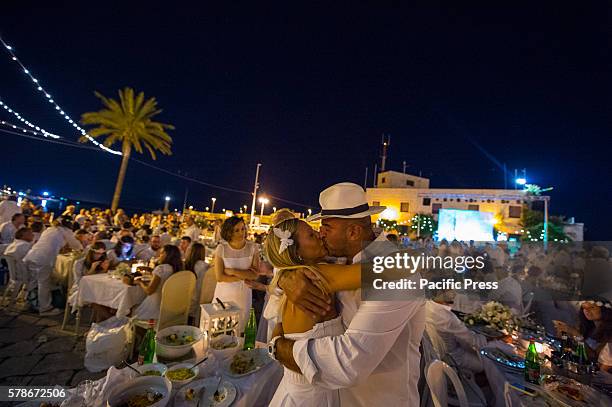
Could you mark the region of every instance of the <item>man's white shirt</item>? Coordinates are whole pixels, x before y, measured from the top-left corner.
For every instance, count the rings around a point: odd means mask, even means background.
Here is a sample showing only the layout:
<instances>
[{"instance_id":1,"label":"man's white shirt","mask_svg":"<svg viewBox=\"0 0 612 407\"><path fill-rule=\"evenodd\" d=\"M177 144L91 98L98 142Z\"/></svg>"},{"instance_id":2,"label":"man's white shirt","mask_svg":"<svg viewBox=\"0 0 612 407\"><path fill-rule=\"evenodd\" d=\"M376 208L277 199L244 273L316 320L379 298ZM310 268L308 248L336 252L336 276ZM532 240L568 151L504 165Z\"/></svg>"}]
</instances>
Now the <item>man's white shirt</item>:
<instances>
[{"instance_id":1,"label":"man's white shirt","mask_svg":"<svg viewBox=\"0 0 612 407\"><path fill-rule=\"evenodd\" d=\"M342 405L359 406L419 406L419 394L417 386L420 372L420 358L419 347L425 324L424 299L416 299L405 301L361 301L361 290L354 291L338 293L338 298L342 304L342 318L347 330L343 335L313 339L300 340L294 343L293 355L304 376L310 383L329 389L340 389L340 397ZM353 263L360 263L362 259L362 252L353 257ZM379 243L387 241L385 237L381 235L374 241Z\"/></svg>"},{"instance_id":2,"label":"man's white shirt","mask_svg":"<svg viewBox=\"0 0 612 407\"><path fill-rule=\"evenodd\" d=\"M192 225L184 229L180 237L184 236L188 236L190 237L192 242L198 242L200 238L201 231L199 227L195 224Z\"/></svg>"},{"instance_id":3,"label":"man's white shirt","mask_svg":"<svg viewBox=\"0 0 612 407\"><path fill-rule=\"evenodd\" d=\"M2 223L0 226L0 243L4 244L8 244L13 242L17 229L11 221L7 221L9 222Z\"/></svg>"},{"instance_id":4,"label":"man's white shirt","mask_svg":"<svg viewBox=\"0 0 612 407\"><path fill-rule=\"evenodd\" d=\"M13 215L17 213L22 213L22 208L14 201L7 200L0 202L0 224L6 222L11 221Z\"/></svg>"}]
</instances>

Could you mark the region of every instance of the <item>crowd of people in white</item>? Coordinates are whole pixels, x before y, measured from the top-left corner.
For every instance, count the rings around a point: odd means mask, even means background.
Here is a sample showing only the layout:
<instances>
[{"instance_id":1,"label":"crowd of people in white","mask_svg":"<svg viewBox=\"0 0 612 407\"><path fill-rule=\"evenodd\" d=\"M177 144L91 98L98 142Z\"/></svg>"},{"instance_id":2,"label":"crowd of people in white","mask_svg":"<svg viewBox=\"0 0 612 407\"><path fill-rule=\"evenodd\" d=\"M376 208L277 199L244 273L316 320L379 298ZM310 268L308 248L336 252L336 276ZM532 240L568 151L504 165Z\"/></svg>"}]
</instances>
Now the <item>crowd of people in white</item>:
<instances>
[{"instance_id":1,"label":"crowd of people in white","mask_svg":"<svg viewBox=\"0 0 612 407\"><path fill-rule=\"evenodd\" d=\"M467 328L456 312L471 313L490 300L509 306L518 317L529 314L549 332L559 335L563 332L584 337L592 357L606 370L612 367L612 275L611 260L607 248L571 246L520 245L515 249L507 244L398 239L395 234L378 231L369 218L383 209L368 206L362 188L356 185L342 182L320 193L321 213L311 219L322 221L318 233L287 210L277 212L264 243L261 235L248 240L247 226L240 216L210 223L206 232L199 228L190 214L144 214L129 216L123 211L69 208L53 221L41 208L18 206L13 196L0 203L0 241L4 256L15 263L9 284L13 300L25 302L35 291L39 315L55 315L62 311L52 306L51 276L57 255L68 249L84 253L75 263L75 274L84 275L107 272L122 262L135 259L154 265L152 281L139 283L148 297L131 312L140 319L156 318L159 312L161 287L171 274L184 269L195 272L201 285L208 268L207 251L214 252L213 268L216 284L214 297L235 302L243 311L238 332L243 331L256 291L266 294L257 339L270 342L273 356L285 366L285 375L271 405L332 405L368 405L398 402L402 405L419 405L419 363L421 339L426 335L442 355L448 355L455 368L477 375L483 370L478 351L488 340ZM439 290L429 293L429 299L421 298L410 301L361 301L360 281L338 282L338 288L333 288L333 276L321 291L321 278L316 270L326 271L324 264L338 265L334 272L349 274L351 265L367 262L367 247L374 242L391 242L395 248L410 248L431 256L485 256L485 268L466 272L474 280L499 282L499 288L483 294L472 291ZM419 270L420 275L431 280L453 276L448 270ZM557 297L554 293L574 293L578 290L592 302ZM100 318L112 317L114 309L100 306L95 310Z\"/></svg>"}]
</instances>

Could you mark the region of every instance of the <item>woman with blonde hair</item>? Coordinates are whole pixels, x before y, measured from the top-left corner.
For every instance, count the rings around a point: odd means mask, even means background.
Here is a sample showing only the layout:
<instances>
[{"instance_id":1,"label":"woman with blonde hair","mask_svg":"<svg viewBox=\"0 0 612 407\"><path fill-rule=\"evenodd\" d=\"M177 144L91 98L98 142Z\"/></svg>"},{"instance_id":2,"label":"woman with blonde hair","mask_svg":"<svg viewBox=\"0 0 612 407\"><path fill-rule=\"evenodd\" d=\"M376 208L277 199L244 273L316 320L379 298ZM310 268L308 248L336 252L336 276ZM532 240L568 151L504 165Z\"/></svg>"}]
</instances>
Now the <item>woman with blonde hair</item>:
<instances>
[{"instance_id":1,"label":"woman with blonde hair","mask_svg":"<svg viewBox=\"0 0 612 407\"><path fill-rule=\"evenodd\" d=\"M273 287L284 272L288 270L307 269L309 275L322 292L329 294L339 291L356 289L361 287L361 264L350 265L324 264L328 252L318 234L306 222L293 218L283 221L273 227L264 243L264 253L272 265L278 270L271 285ZM279 307L281 321L275 328L274 337L281 335L293 340L340 335L344 333L341 317L336 315L335 310L319 320L315 320L296 306L283 293ZM283 378L271 402L270 406L339 406L339 390L331 390L308 383L304 376L285 367Z\"/></svg>"}]
</instances>

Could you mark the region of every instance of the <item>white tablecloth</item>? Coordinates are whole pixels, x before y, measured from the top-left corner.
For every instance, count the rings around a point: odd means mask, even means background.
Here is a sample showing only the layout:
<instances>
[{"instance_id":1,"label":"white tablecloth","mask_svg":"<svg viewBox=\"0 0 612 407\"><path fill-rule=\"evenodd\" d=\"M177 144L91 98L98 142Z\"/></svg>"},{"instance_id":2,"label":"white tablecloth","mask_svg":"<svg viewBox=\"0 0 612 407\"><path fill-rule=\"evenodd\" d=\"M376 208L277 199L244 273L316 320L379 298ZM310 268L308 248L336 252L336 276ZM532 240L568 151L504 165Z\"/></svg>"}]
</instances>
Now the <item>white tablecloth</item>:
<instances>
[{"instance_id":1,"label":"white tablecloth","mask_svg":"<svg viewBox=\"0 0 612 407\"><path fill-rule=\"evenodd\" d=\"M234 378L223 375L224 379L233 383L237 390L237 397L230 407L253 407L268 406L283 376L283 368L278 362L272 361L268 365L249 375L238 378ZM98 390L96 400L91 404L95 407L106 407L106 400L112 388L119 384L131 379L135 376L132 370L126 367L120 370L113 367L108 369L106 377L96 381L94 387ZM223 361L210 355L210 359L200 366L200 375L196 380L212 376L216 372L220 372ZM194 346L195 354L194 360L200 360L206 352L205 346ZM174 389L167 407L173 407L176 392ZM257 347L265 347L264 343L257 343ZM75 394L75 389L70 389L68 393Z\"/></svg>"},{"instance_id":2,"label":"white tablecloth","mask_svg":"<svg viewBox=\"0 0 612 407\"><path fill-rule=\"evenodd\" d=\"M517 383L523 385L525 382L523 372L518 372L506 369L497 363L487 357L483 356L482 359L484 371L489 382L490 387L493 391L494 395L494 407L527 407L533 404L532 400L528 397L523 396L517 391L510 391L507 403L505 399L504 389L506 382L512 384ZM609 400L604 394L600 393L601 399L601 406L607 406L612 405L612 400Z\"/></svg>"},{"instance_id":3,"label":"white tablecloth","mask_svg":"<svg viewBox=\"0 0 612 407\"><path fill-rule=\"evenodd\" d=\"M233 378L221 373L224 361L213 357L215 365L214 370L222 375L224 379L229 381L235 385L237 390L237 398L230 406L235 407L268 406L283 376L283 369L279 362L273 361L256 372L240 378ZM194 347L195 353L195 360L201 360L206 353L206 346L199 347ZM267 344L260 342L256 342L256 348L266 348ZM207 369L200 373L201 379L209 376Z\"/></svg>"},{"instance_id":4,"label":"white tablecloth","mask_svg":"<svg viewBox=\"0 0 612 407\"><path fill-rule=\"evenodd\" d=\"M116 315L119 317L128 315L132 307L140 303L145 299L146 295L140 286L128 286L119 280L111 278L108 274L94 274L96 275L84 276L79 283L78 298L77 303L79 307L85 304L94 303L106 306L117 310Z\"/></svg>"}]
</instances>

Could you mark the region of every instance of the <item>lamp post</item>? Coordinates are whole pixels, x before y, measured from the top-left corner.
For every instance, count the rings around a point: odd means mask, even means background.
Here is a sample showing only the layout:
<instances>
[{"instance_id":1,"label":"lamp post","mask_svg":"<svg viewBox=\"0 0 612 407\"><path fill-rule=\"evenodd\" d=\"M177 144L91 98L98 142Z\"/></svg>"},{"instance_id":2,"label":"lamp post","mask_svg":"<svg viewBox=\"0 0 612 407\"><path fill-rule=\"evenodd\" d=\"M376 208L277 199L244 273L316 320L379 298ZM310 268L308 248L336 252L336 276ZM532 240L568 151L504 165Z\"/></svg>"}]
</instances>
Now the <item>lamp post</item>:
<instances>
[{"instance_id":1,"label":"lamp post","mask_svg":"<svg viewBox=\"0 0 612 407\"><path fill-rule=\"evenodd\" d=\"M263 217L265 204L269 203L269 200L266 198L262 197L258 200L261 204L261 212L260 216Z\"/></svg>"},{"instance_id":2,"label":"lamp post","mask_svg":"<svg viewBox=\"0 0 612 407\"><path fill-rule=\"evenodd\" d=\"M253 196L251 208L250 221L250 225L252 226L254 222L255 209L256 203L257 191L259 187L259 185L258 181L260 168L262 164L258 162L256 169L256 173L254 185Z\"/></svg>"},{"instance_id":3,"label":"lamp post","mask_svg":"<svg viewBox=\"0 0 612 407\"><path fill-rule=\"evenodd\" d=\"M166 213L170 212L169 211L169 204L171 199L170 196L165 196L164 200L165 200L163 212Z\"/></svg>"},{"instance_id":4,"label":"lamp post","mask_svg":"<svg viewBox=\"0 0 612 407\"><path fill-rule=\"evenodd\" d=\"M211 197L212 204L211 209L211 213L215 213L214 212L215 207L216 199L214 196L212 199Z\"/></svg>"}]
</instances>

